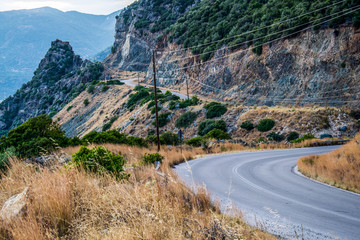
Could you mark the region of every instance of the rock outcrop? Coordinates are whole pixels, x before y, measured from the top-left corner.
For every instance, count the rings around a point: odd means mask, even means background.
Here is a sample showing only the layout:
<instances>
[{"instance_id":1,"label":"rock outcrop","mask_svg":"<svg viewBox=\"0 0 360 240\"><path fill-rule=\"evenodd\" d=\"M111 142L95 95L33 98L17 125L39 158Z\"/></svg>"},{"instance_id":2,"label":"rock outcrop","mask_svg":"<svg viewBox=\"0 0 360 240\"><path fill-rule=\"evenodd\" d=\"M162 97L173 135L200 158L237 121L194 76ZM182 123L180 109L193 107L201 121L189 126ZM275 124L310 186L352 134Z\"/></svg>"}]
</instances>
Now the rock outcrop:
<instances>
[{"instance_id":1,"label":"rock outcrop","mask_svg":"<svg viewBox=\"0 0 360 240\"><path fill-rule=\"evenodd\" d=\"M0 103L0 135L5 132L19 125L32 117L42 114L48 114L52 117L69 102L86 88L87 83L99 78L102 74L103 68L100 63L92 63L86 60L84 61L77 55L73 51L69 43L58 40L52 42L51 47L42 60L34 74L32 80L25 84L12 96Z\"/></svg>"},{"instance_id":2,"label":"rock outcrop","mask_svg":"<svg viewBox=\"0 0 360 240\"><path fill-rule=\"evenodd\" d=\"M14 218L24 213L24 211L28 202L28 195L29 189L28 187L24 189L24 191L18 194L13 196L7 200L0 211L0 219L6 222L10 221Z\"/></svg>"},{"instance_id":3,"label":"rock outcrop","mask_svg":"<svg viewBox=\"0 0 360 240\"><path fill-rule=\"evenodd\" d=\"M168 87L180 86L184 87L187 78L193 94L197 94L216 97L224 101L233 101L247 105L305 105L310 104L330 106L341 106L360 107L360 89L359 85L360 67L360 31L350 27L342 27L337 29L323 29L318 32L306 31L293 38L274 42L273 44L264 46L262 55L258 56L248 48L240 49L232 52L225 46L216 52L215 56L206 62L202 62L189 53L180 56L173 53L163 55L159 60L158 76L160 85ZM148 77L150 82L151 68Z\"/></svg>"}]
</instances>

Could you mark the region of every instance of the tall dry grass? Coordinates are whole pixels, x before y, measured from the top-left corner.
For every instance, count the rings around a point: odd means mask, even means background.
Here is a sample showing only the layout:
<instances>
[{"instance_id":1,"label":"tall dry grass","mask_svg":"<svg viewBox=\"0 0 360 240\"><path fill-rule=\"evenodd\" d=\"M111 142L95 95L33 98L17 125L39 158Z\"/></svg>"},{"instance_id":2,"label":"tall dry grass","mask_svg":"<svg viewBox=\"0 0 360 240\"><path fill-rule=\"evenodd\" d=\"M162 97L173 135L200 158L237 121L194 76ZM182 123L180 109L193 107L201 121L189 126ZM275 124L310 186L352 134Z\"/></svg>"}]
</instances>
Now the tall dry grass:
<instances>
[{"instance_id":1,"label":"tall dry grass","mask_svg":"<svg viewBox=\"0 0 360 240\"><path fill-rule=\"evenodd\" d=\"M119 182L110 175L101 176L83 171L76 168L65 168L61 165L44 168L19 161L12 161L11 166L5 175L0 179L0 207L10 197L29 186L28 201L25 213L9 222L0 222L0 239L7 239L174 239L275 239L274 237L257 229L250 227L242 220L240 212L233 212L234 218L221 214L217 205L212 203L208 194L205 189L200 189L196 194L190 190L176 179L169 166L198 154L197 150L184 150L181 154L179 149L163 149L161 153L166 157L162 170L166 177L157 174L153 167L140 166L136 164L144 153L150 151L146 149L115 145L104 145L112 151L121 153L129 160L129 164L135 166L127 169L131 175L128 181ZM78 148L70 148L63 150L69 153L75 152Z\"/></svg>"},{"instance_id":2,"label":"tall dry grass","mask_svg":"<svg viewBox=\"0 0 360 240\"><path fill-rule=\"evenodd\" d=\"M332 152L328 154L317 156L311 156L302 158L298 160L297 164L299 169L303 174L307 176L315 179L344 189L349 190L360 193L360 133L355 136L355 138L345 145L339 149Z\"/></svg>"}]
</instances>

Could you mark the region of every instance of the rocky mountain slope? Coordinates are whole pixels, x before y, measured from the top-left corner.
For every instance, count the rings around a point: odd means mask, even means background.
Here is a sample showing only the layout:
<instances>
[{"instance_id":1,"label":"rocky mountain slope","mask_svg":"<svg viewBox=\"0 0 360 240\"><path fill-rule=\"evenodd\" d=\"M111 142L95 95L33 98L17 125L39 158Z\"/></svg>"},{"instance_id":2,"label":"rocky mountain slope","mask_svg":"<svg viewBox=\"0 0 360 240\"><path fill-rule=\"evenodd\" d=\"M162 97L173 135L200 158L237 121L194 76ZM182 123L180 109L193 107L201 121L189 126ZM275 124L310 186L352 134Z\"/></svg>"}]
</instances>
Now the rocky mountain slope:
<instances>
[{"instance_id":1,"label":"rocky mountain slope","mask_svg":"<svg viewBox=\"0 0 360 240\"><path fill-rule=\"evenodd\" d=\"M276 132L285 136L294 130L301 135L308 134L312 134L319 138L321 135L326 134L336 137L343 138L352 137L360 127L355 119L349 116L349 112L334 108L313 107L299 108L273 107L255 107L233 106L228 105L228 111L222 116L210 120L224 120L226 123L227 130L234 139L240 139L249 143L260 140L260 138L267 139L267 135L271 132ZM110 86L110 89L105 92L101 91L101 86L97 87L94 93L83 92L53 117L58 121L66 132L67 136L72 137L77 136L82 137L93 131L101 132L104 126L111 122L109 129L114 129L130 135L144 137L155 130L153 123L155 120L155 114L151 112L152 108L147 106L152 102L141 105L139 102L133 110L127 108L130 95L135 93L132 87L124 85L120 86ZM163 103L159 105L161 109L158 114L169 113L167 117L168 123L159 129L161 133L170 132L177 133L178 129L175 125L176 120L183 114L187 112L196 112L196 120L188 127L182 129L186 140L198 135L198 127L201 122L207 120L206 114L207 110L203 107L207 103L204 98L201 104L184 108L176 107L174 109L170 107L170 102ZM275 126L271 131L265 132L261 132L256 129L248 131L240 127L243 122L250 121L256 126L261 120L267 118L275 120ZM87 107L83 104L85 99L89 100Z\"/></svg>"},{"instance_id":2,"label":"rocky mountain slope","mask_svg":"<svg viewBox=\"0 0 360 240\"><path fill-rule=\"evenodd\" d=\"M92 63L89 61L84 61L77 55L73 51L69 43L57 40L51 43L51 47L40 63L31 81L23 85L13 96L9 97L0 103L0 131L4 133L24 122L31 117L46 113L52 116L62 109L64 105L69 102L79 94L86 88L86 84L100 77L104 67L99 63Z\"/></svg>"},{"instance_id":3,"label":"rocky mountain slope","mask_svg":"<svg viewBox=\"0 0 360 240\"><path fill-rule=\"evenodd\" d=\"M167 87L185 88L187 79L193 93L205 96L213 96L224 101L233 101L248 105L304 105L311 104L329 106L347 106L355 108L360 106L358 79L359 71L360 31L358 31L360 11L354 1L331 1L327 3L320 1L311 2L298 0L290 3L274 1L252 1L250 5L245 0L229 1L214 1L210 0L195 2L187 8L185 12L163 28L156 27L169 22L156 17L156 10L148 12L146 6L157 6L158 1L136 1L117 17L115 41L112 52L104 62L109 68L133 70L144 70L151 60L151 49L158 48L157 58L159 85ZM164 4L162 14L168 14L174 5ZM152 66L148 66L147 82L152 83ZM286 22L278 24L281 20ZM223 24L227 18L227 24Z\"/></svg>"},{"instance_id":4,"label":"rocky mountain slope","mask_svg":"<svg viewBox=\"0 0 360 240\"><path fill-rule=\"evenodd\" d=\"M112 68L134 71L145 71L150 63L152 55L152 50L161 39L162 37L160 34L167 28L176 22L179 17L190 9L199 0L185 0L181 1L167 0L163 1L145 0L137 1L122 11L117 17L115 29L115 41L110 55L105 59L104 64Z\"/></svg>"},{"instance_id":5,"label":"rocky mountain slope","mask_svg":"<svg viewBox=\"0 0 360 240\"><path fill-rule=\"evenodd\" d=\"M106 48L110 47L113 43L114 37L115 16L118 12L108 15L97 15L85 14L73 11L69 12L64 12L50 8L40 8L38 9L0 12L0 100L3 100L20 88L22 84L30 80L36 67L47 51L50 42L56 39L60 39L71 42L75 52L84 58L88 59Z\"/></svg>"}]
</instances>

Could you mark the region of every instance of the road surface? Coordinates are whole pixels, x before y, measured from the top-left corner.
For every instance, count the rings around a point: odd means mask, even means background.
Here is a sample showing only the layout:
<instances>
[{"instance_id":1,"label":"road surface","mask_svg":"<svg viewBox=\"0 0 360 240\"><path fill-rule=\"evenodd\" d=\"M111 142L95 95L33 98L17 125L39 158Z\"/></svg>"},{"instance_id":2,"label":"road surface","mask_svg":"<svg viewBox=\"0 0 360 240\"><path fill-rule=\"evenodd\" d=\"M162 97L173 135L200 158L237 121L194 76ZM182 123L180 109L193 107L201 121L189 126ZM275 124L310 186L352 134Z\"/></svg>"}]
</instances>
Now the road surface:
<instances>
[{"instance_id":1,"label":"road surface","mask_svg":"<svg viewBox=\"0 0 360 240\"><path fill-rule=\"evenodd\" d=\"M232 204L242 210L246 219L250 224L263 226L265 230L273 234L289 239L296 239L295 230L301 239L303 235L305 239L360 239L360 195L332 187L309 179L296 172L296 163L299 157L314 154L320 154L329 152L339 147L335 146L326 146L328 147L308 148L267 151L261 151L227 154L207 157L195 160L176 166L175 170L182 179L192 187L196 184L204 184L213 197L221 201L222 210L230 214Z\"/></svg>"},{"instance_id":2,"label":"road surface","mask_svg":"<svg viewBox=\"0 0 360 240\"><path fill-rule=\"evenodd\" d=\"M129 86L133 87L137 86L137 78L133 78L135 79L119 80ZM173 95L179 96L181 100L182 99L187 99L187 95L172 91L171 91ZM164 92L165 94L166 90L159 88L162 92L163 94Z\"/></svg>"}]
</instances>

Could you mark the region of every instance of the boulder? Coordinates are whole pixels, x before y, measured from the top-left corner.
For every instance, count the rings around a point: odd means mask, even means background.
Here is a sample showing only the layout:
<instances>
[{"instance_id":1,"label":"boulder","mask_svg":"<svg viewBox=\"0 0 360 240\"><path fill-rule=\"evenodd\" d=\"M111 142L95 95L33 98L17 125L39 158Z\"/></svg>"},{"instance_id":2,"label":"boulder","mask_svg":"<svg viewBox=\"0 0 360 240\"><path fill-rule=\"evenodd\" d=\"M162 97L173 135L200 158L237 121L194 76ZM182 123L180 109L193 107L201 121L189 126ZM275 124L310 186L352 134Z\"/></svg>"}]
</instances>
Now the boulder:
<instances>
[{"instance_id":1,"label":"boulder","mask_svg":"<svg viewBox=\"0 0 360 240\"><path fill-rule=\"evenodd\" d=\"M22 193L13 196L6 201L0 212L0 219L4 221L9 221L15 217L19 216L19 215L23 214L27 204L29 188L27 186Z\"/></svg>"}]
</instances>

